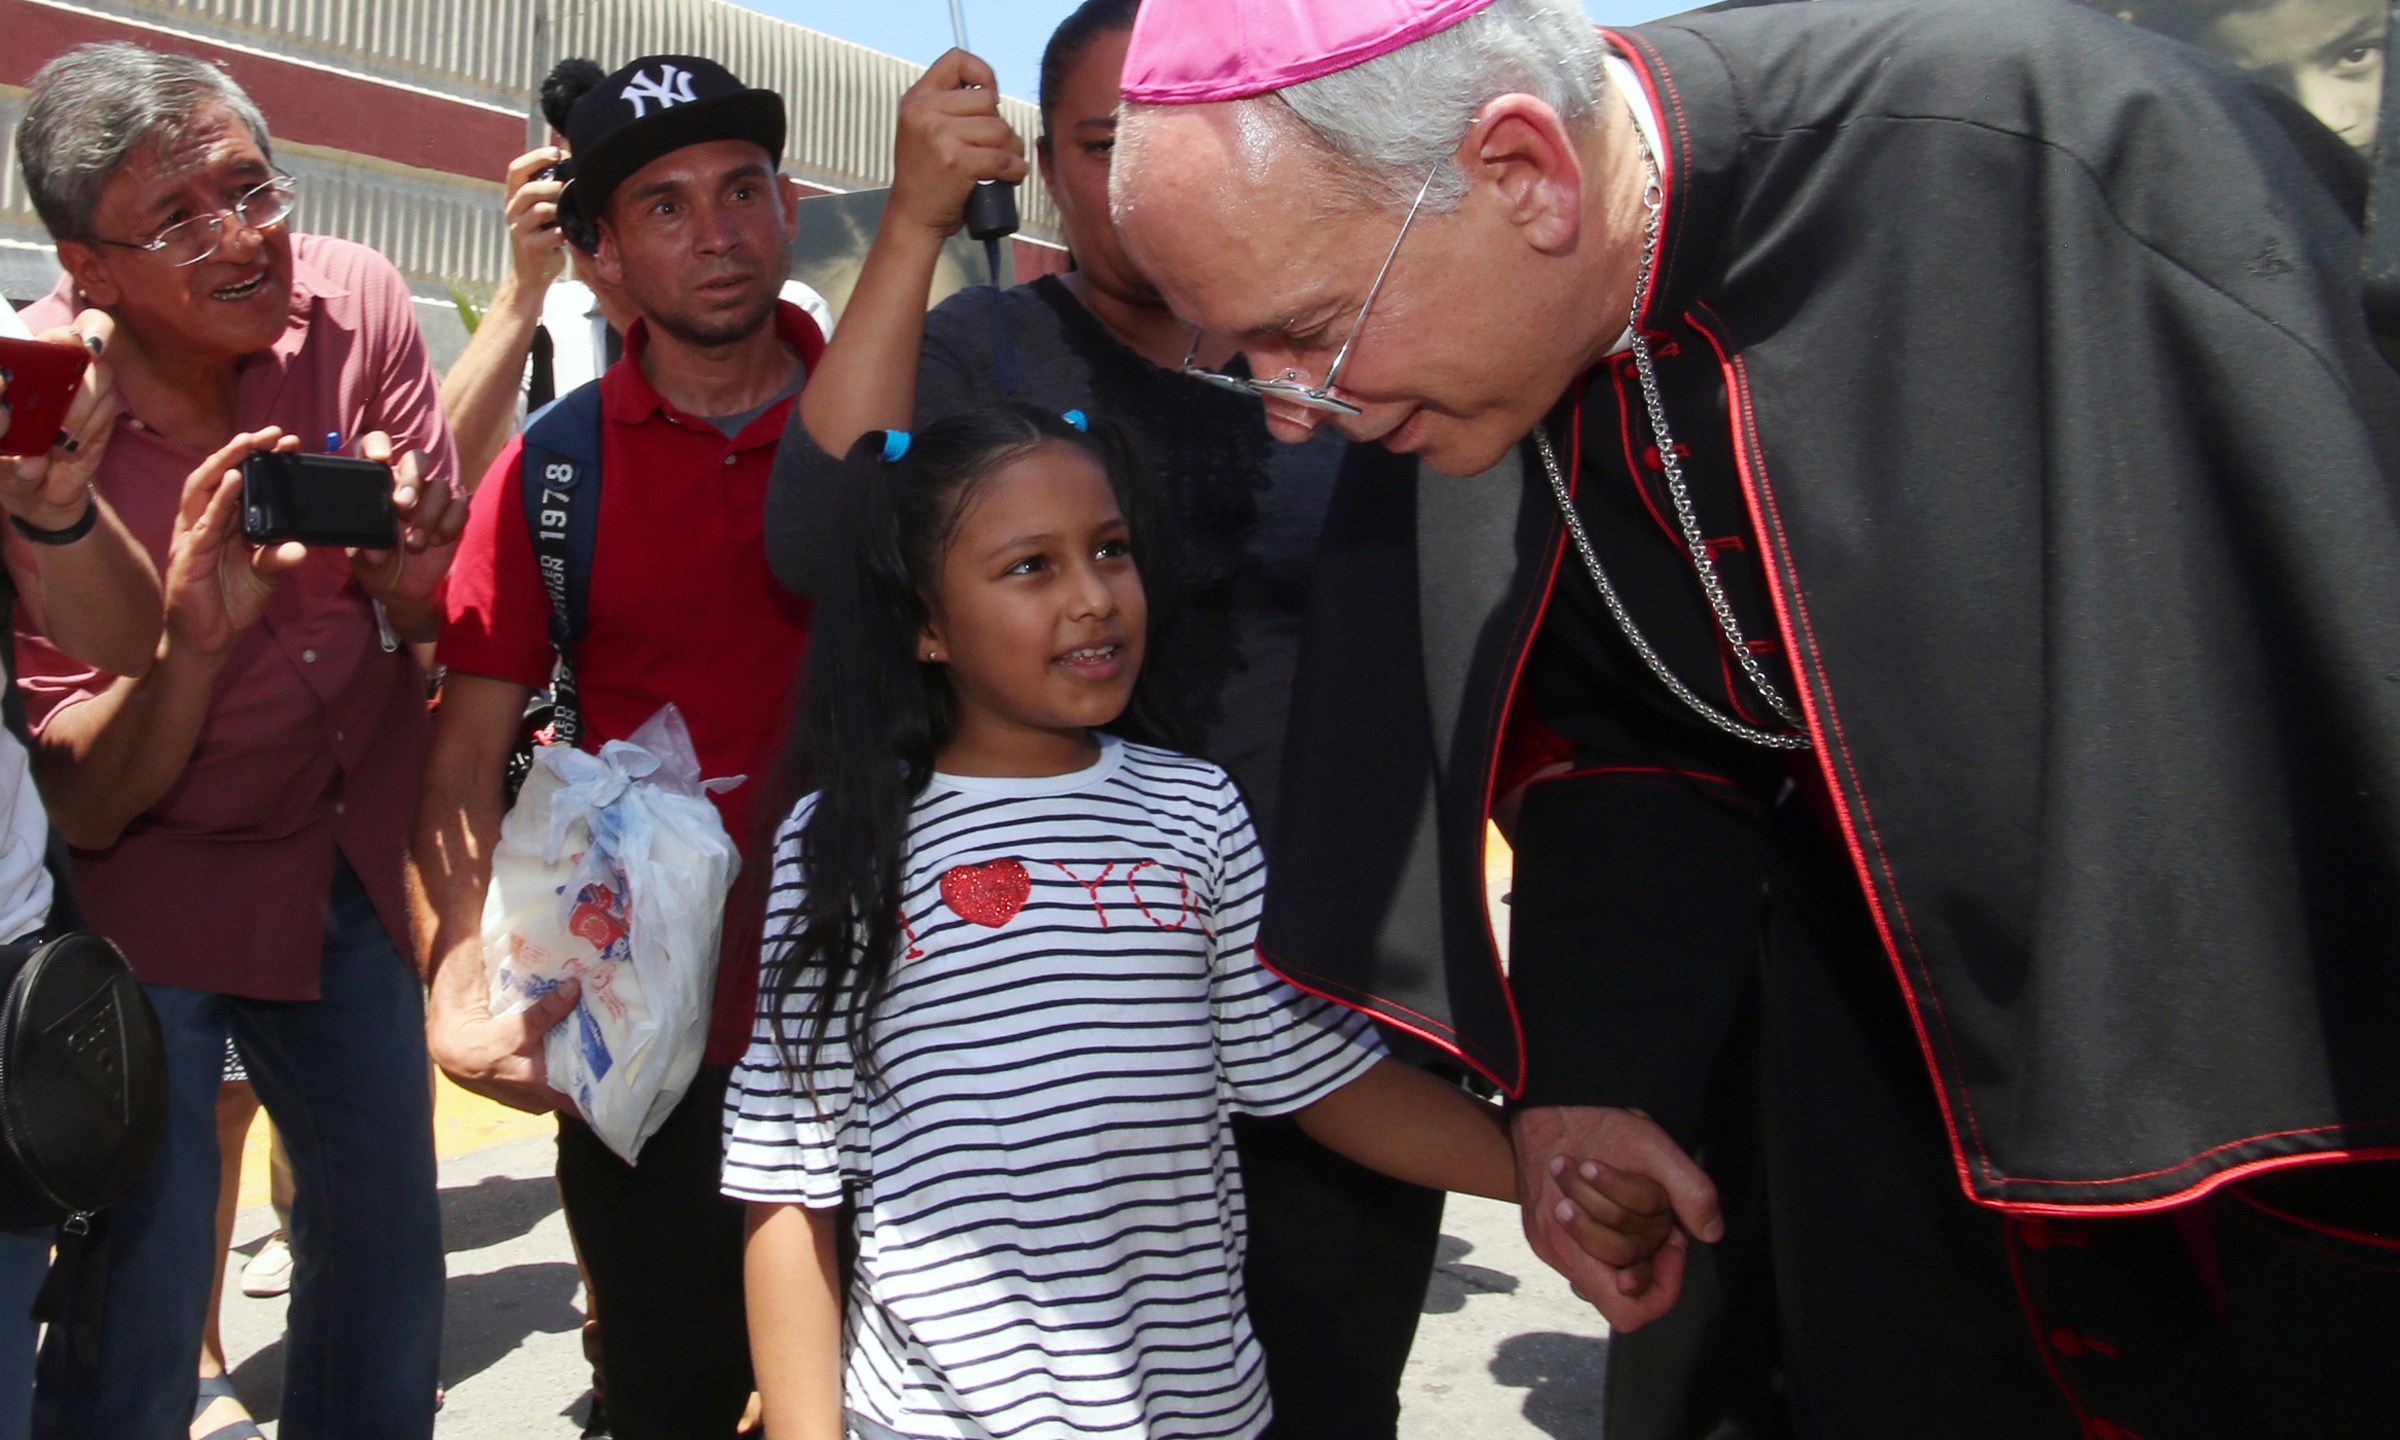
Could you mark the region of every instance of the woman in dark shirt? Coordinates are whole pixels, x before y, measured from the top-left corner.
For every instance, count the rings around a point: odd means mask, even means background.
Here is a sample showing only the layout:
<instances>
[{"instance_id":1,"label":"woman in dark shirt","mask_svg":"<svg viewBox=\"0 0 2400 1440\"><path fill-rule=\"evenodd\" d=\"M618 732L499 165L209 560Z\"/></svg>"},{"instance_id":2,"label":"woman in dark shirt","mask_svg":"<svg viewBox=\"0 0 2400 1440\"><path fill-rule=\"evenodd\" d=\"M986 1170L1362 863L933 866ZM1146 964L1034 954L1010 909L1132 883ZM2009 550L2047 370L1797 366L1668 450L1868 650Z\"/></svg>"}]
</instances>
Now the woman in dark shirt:
<instances>
[{"instance_id":1,"label":"woman in dark shirt","mask_svg":"<svg viewBox=\"0 0 2400 1440\"><path fill-rule=\"evenodd\" d=\"M998 293L978 286L925 313L937 252L959 222L971 182L1023 173L982 62L954 53L936 64L902 102L896 179L873 250L778 456L766 517L769 555L785 585L807 594L822 557L809 544L844 450L861 432L904 427L1003 399L1106 415L1131 429L1167 496L1177 557L1174 613L1156 647L1181 744L1225 766L1241 787L1263 834L1270 836L1308 574L1344 445L1329 431L1303 447L1274 444L1254 400L1179 373L1196 340L1121 252L1108 216L1108 168L1133 0L1089 0L1053 34L1042 63L1038 154L1076 268ZM1251 1221L1245 1280L1252 1322L1266 1351L1276 1416L1270 1436L1391 1439L1398 1419L1397 1391L1438 1240L1441 1195L1381 1177L1314 1144L1289 1119L1237 1124ZM1238 366L1231 347L1202 336L1197 361Z\"/></svg>"}]
</instances>

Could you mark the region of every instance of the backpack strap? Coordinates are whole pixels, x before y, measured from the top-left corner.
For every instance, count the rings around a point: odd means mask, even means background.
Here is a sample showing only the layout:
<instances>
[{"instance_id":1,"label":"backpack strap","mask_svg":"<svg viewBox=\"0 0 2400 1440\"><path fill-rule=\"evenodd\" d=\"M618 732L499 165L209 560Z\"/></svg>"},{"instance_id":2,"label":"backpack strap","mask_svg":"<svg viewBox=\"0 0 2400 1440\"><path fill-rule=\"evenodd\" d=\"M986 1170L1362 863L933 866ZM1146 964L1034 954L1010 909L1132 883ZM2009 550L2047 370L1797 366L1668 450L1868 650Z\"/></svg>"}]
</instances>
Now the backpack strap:
<instances>
[{"instance_id":1,"label":"backpack strap","mask_svg":"<svg viewBox=\"0 0 2400 1440\"><path fill-rule=\"evenodd\" d=\"M602 406L597 379L580 386L531 416L525 429L519 475L528 531L552 610L550 631L557 658L552 687L554 708L553 733L556 743L576 744L581 736L581 719L573 675L573 655L585 629L600 496Z\"/></svg>"}]
</instances>

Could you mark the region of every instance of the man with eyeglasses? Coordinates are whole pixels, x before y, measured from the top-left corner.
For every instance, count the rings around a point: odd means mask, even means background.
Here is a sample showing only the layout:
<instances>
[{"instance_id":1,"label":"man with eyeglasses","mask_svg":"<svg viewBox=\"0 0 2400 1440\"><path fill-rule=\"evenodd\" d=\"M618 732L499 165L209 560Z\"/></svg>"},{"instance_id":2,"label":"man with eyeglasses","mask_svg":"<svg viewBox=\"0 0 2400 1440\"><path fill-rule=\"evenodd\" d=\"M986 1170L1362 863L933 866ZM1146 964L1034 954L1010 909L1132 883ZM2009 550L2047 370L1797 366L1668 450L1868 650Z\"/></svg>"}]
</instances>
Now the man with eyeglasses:
<instances>
[{"instance_id":1,"label":"man with eyeglasses","mask_svg":"<svg viewBox=\"0 0 2400 1440\"><path fill-rule=\"evenodd\" d=\"M1610 1342L1611 1440L1668 1434L2060 1437L2373 1433L2400 1407L2400 1240L2400 484L2400 380L2370 338L2362 298L2357 159L2281 94L2101 14L2027 1L1770 4L1597 33L1577 0L1146 0L1126 60L1111 199L1126 248L1183 318L1243 347L1280 437L1333 427L1360 444L1333 504L1300 679L1264 951L1294 981L1442 1039L1511 1091L1527 1233L1621 1331L1672 1323ZM1653 1175L1675 1195L1682 1235L1640 1267L1577 1266L1559 1240L1554 1167L1590 1160ZM1486 817L1515 825L1511 948L1502 960L1482 901Z\"/></svg>"},{"instance_id":2,"label":"man with eyeglasses","mask_svg":"<svg viewBox=\"0 0 2400 1440\"><path fill-rule=\"evenodd\" d=\"M258 1096L284 1135L295 1175L294 1272L279 1432L291 1438L427 1437L435 1402L443 1277L420 983L394 940L406 936L402 854L429 735L421 673L405 642L431 639L464 505L453 501L454 457L405 282L364 247L291 229L296 182L276 168L264 119L240 88L214 66L121 43L70 50L38 73L17 138L18 162L67 275L27 318L44 327L91 306L115 321L107 352L121 412L96 484L165 575L165 633L147 675L118 678L73 661L37 636L19 636L44 792L75 854L76 885L91 927L122 944L159 1014L169 1050L169 1132L143 1186L114 1209L97 1354L54 1325L44 1360L36 1433L155 1440L184 1436L195 1418L195 1366L212 1280L218 1163L212 1111L229 1032L238 1040ZM403 544L387 553L244 543L237 466L252 451L297 446L391 459Z\"/></svg>"}]
</instances>

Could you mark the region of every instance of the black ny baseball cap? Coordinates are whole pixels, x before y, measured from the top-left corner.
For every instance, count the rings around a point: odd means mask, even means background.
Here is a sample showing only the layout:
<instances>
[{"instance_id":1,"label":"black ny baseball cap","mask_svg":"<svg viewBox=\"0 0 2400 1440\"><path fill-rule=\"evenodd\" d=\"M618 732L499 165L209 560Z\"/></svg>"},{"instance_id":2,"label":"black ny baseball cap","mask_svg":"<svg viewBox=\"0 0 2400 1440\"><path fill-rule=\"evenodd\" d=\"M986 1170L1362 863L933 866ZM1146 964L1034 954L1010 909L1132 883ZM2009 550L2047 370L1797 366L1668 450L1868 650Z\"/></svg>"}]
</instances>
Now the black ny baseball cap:
<instances>
[{"instance_id":1,"label":"black ny baseball cap","mask_svg":"<svg viewBox=\"0 0 2400 1440\"><path fill-rule=\"evenodd\" d=\"M591 234L616 186L651 162L685 146L726 139L755 141L779 164L786 135L786 113L780 94L747 87L722 66L702 57L656 54L639 59L593 86L571 107L565 132L573 155L565 172L570 181L560 200L561 209Z\"/></svg>"}]
</instances>

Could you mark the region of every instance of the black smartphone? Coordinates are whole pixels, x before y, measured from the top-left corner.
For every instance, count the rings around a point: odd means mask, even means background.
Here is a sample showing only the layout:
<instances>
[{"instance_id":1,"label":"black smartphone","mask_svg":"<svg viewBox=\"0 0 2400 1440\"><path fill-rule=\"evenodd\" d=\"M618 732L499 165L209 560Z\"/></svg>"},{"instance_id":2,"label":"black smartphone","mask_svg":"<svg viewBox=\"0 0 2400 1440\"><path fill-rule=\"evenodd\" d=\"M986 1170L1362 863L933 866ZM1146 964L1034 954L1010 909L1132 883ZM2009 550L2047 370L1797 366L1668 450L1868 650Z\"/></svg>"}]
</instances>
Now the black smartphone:
<instances>
[{"instance_id":1,"label":"black smartphone","mask_svg":"<svg viewBox=\"0 0 2400 1440\"><path fill-rule=\"evenodd\" d=\"M242 505L244 539L255 545L297 540L303 545L392 549L400 542L398 515L392 499L393 474L388 464L349 457L292 453L253 453L243 463Z\"/></svg>"}]
</instances>

